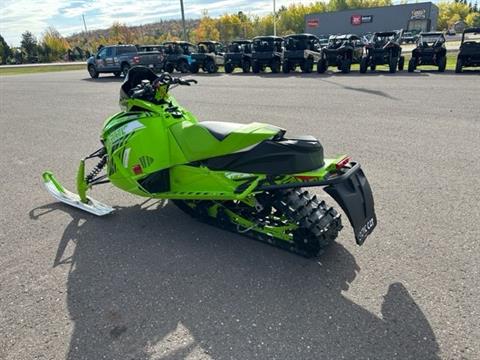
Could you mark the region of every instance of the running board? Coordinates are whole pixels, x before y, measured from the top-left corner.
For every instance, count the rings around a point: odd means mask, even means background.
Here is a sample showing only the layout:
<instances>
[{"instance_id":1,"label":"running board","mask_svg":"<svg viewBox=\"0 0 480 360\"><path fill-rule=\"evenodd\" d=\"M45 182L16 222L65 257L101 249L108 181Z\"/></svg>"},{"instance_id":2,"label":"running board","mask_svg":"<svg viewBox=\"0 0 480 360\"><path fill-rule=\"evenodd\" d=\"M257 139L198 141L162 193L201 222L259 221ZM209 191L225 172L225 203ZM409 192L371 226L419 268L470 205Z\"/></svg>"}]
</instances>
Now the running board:
<instances>
[{"instance_id":1,"label":"running board","mask_svg":"<svg viewBox=\"0 0 480 360\"><path fill-rule=\"evenodd\" d=\"M94 199L88 197L88 203L82 202L79 195L71 192L63 187L57 180L51 172L44 172L42 176L44 184L48 192L56 199L61 202L80 209L95 215L99 216L103 216L108 214L114 211L114 208L106 205Z\"/></svg>"}]
</instances>

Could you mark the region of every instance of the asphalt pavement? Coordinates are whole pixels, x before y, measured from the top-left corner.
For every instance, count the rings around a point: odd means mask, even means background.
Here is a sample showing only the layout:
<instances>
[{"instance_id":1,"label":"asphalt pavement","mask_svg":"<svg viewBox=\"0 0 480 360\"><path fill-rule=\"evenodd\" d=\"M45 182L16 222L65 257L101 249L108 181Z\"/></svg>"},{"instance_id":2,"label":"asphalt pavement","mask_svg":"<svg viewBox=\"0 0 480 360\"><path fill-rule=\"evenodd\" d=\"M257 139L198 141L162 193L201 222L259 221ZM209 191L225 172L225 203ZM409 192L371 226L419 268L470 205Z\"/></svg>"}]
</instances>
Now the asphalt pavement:
<instances>
[{"instance_id":1,"label":"asphalt pavement","mask_svg":"<svg viewBox=\"0 0 480 360\"><path fill-rule=\"evenodd\" d=\"M336 245L314 261L196 222L168 203L141 199L107 186L94 189L92 197L119 208L113 215L101 219L58 203L43 189L40 174L47 169L52 170L67 188L73 189L79 159L97 149L103 119L117 111L120 80L108 76L92 81L85 70L0 77L0 186L0 360L46 359L480 359L480 221L480 142L479 73L400 73L301 75L198 75L199 85L173 89L172 94L201 120L242 122L263 121L284 127L292 134L312 134L320 139L327 155L347 153L361 163L373 189L379 226L362 247L357 246L347 220Z\"/></svg>"}]
</instances>

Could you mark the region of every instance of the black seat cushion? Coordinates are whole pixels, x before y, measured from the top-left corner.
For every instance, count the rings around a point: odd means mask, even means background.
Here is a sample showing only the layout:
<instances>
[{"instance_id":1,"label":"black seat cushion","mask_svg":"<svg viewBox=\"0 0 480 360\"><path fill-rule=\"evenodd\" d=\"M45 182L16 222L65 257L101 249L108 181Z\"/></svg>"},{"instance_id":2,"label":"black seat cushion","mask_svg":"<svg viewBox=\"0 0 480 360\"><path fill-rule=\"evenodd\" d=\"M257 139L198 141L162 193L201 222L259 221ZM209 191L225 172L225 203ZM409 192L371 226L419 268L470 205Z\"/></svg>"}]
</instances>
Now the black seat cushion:
<instances>
[{"instance_id":1,"label":"black seat cushion","mask_svg":"<svg viewBox=\"0 0 480 360\"><path fill-rule=\"evenodd\" d=\"M295 139L269 140L264 141L247 151L226 155L205 160L202 163L212 170L225 170L238 172L274 175L287 174L292 174L305 172L320 168L324 165L324 157L322 145L313 137L308 136Z\"/></svg>"}]
</instances>

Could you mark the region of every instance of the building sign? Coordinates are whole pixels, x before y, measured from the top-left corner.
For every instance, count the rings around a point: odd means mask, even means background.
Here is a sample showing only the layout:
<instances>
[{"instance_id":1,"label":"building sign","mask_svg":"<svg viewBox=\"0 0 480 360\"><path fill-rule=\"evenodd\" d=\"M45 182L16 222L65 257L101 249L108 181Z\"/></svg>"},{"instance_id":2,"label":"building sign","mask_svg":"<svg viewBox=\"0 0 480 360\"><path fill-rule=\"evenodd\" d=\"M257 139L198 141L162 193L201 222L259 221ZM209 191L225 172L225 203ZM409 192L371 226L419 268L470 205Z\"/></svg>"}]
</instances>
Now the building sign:
<instances>
[{"instance_id":1,"label":"building sign","mask_svg":"<svg viewBox=\"0 0 480 360\"><path fill-rule=\"evenodd\" d=\"M360 25L364 23L372 23L373 21L373 16L371 15L352 15L351 18L351 24L354 25Z\"/></svg>"},{"instance_id":2,"label":"building sign","mask_svg":"<svg viewBox=\"0 0 480 360\"><path fill-rule=\"evenodd\" d=\"M426 19L426 9L413 9L411 13L411 19L414 20L419 20Z\"/></svg>"},{"instance_id":3,"label":"building sign","mask_svg":"<svg viewBox=\"0 0 480 360\"><path fill-rule=\"evenodd\" d=\"M363 17L362 15L361 22L364 23L372 23L373 21L373 16L369 15L364 15Z\"/></svg>"},{"instance_id":4,"label":"building sign","mask_svg":"<svg viewBox=\"0 0 480 360\"><path fill-rule=\"evenodd\" d=\"M361 25L362 21L362 16L360 15L352 15L351 18L351 24L354 25Z\"/></svg>"},{"instance_id":5,"label":"building sign","mask_svg":"<svg viewBox=\"0 0 480 360\"><path fill-rule=\"evenodd\" d=\"M309 19L311 20L307 20L307 26L311 28L316 27L320 26L319 25L319 20L317 19Z\"/></svg>"}]
</instances>

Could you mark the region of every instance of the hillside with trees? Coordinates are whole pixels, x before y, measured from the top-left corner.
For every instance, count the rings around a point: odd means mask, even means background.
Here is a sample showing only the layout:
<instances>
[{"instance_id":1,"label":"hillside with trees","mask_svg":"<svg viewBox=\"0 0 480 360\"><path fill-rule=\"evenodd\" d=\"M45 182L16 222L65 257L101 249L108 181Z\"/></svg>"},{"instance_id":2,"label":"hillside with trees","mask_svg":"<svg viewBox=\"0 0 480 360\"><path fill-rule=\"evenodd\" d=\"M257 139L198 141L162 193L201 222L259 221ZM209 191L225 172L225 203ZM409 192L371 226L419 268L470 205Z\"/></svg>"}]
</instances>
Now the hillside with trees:
<instances>
[{"instance_id":1,"label":"hillside with trees","mask_svg":"<svg viewBox=\"0 0 480 360\"><path fill-rule=\"evenodd\" d=\"M136 26L127 26L116 21L107 29L102 29L79 33L64 37L53 27L48 27L44 32L39 40L29 31L25 31L21 36L21 46L17 48L11 48L0 35L0 63L49 62L61 60L71 61L84 59L96 50L100 45L111 44L158 44L168 40L178 40L183 37L181 20L167 20L154 23ZM251 38L258 35L273 34L274 15L272 13L263 16L253 15L248 15L242 12L234 14L225 14L219 17L210 17L206 11L200 19L186 21L186 36L188 41L195 42L207 39L228 42L236 38ZM304 32L304 15L315 12L323 12L393 5L392 0L330 0L323 2L314 2L306 5L302 4L293 4L279 8L276 14L277 34L282 36L286 34ZM463 21L469 26L480 26L480 13L477 2L473 3L466 0L456 0L438 2L439 9L438 30L449 30L457 21Z\"/></svg>"}]
</instances>

